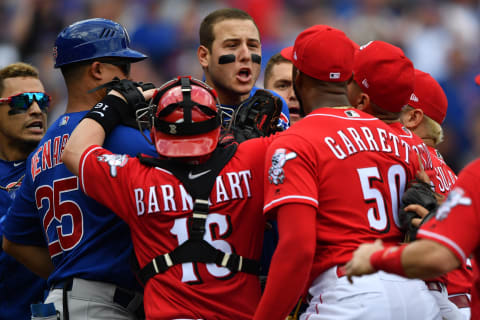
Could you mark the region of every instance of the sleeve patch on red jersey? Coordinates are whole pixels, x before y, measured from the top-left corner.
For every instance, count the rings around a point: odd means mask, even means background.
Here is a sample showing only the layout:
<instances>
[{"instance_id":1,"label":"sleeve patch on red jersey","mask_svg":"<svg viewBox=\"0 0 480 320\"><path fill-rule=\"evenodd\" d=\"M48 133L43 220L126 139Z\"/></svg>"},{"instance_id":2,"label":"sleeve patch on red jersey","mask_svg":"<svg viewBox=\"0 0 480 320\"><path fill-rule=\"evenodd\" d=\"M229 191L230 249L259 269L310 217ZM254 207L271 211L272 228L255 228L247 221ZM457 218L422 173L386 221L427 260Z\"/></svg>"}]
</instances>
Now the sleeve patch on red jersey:
<instances>
[{"instance_id":1,"label":"sleeve patch on red jersey","mask_svg":"<svg viewBox=\"0 0 480 320\"><path fill-rule=\"evenodd\" d=\"M115 154L106 154L102 155L96 157L99 162L106 162L110 167L110 174L113 178L117 176L117 167L121 167L125 166L128 161L128 156L124 154L123 155Z\"/></svg>"},{"instance_id":2,"label":"sleeve patch on red jersey","mask_svg":"<svg viewBox=\"0 0 480 320\"><path fill-rule=\"evenodd\" d=\"M436 214L436 219L440 221L441 220L446 219L450 212L455 206L460 205L470 206L472 202L470 198L464 196L465 193L463 189L457 187L448 194L447 199L439 208Z\"/></svg>"},{"instance_id":3,"label":"sleeve patch on red jersey","mask_svg":"<svg viewBox=\"0 0 480 320\"><path fill-rule=\"evenodd\" d=\"M297 154L294 152L286 153L286 149L281 148L274 151L272 158L272 164L268 171L269 177L269 183L277 185L283 183L285 176L284 172L283 167L287 161L296 158Z\"/></svg>"}]
</instances>

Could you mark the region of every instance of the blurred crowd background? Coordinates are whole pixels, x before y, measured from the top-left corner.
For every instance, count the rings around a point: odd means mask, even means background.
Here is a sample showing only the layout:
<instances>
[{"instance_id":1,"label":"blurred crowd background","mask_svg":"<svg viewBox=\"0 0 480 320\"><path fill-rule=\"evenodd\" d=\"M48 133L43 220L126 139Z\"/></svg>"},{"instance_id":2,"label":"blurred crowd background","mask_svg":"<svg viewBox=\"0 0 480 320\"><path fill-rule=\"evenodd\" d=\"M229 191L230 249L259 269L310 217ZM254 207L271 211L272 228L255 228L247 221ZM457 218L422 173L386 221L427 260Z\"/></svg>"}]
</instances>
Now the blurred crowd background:
<instances>
[{"instance_id":1,"label":"blurred crowd background","mask_svg":"<svg viewBox=\"0 0 480 320\"><path fill-rule=\"evenodd\" d=\"M444 125L445 139L439 148L449 165L457 172L474 158L480 156L480 87L476 86L474 79L480 71L479 47L480 39L480 1L468 0L309 0L0 0L0 67L19 60L30 63L39 68L46 90L54 100L48 117L50 123L64 111L66 90L59 70L53 68L52 48L57 34L66 26L75 21L95 17L108 18L121 23L126 27L130 35L132 47L149 55L151 59L132 65L132 77L139 81L154 82L157 86L177 75L190 75L202 79L203 74L195 56L198 45L198 28L202 19L211 11L224 7L237 7L250 13L256 21L261 33L263 60L263 69L268 59L284 47L292 45L297 35L305 28L315 24L327 24L343 30L348 36L361 45L371 40L384 40L402 48L417 68L429 73L440 82L446 93L449 103L449 107ZM263 73L256 85L262 87Z\"/></svg>"}]
</instances>

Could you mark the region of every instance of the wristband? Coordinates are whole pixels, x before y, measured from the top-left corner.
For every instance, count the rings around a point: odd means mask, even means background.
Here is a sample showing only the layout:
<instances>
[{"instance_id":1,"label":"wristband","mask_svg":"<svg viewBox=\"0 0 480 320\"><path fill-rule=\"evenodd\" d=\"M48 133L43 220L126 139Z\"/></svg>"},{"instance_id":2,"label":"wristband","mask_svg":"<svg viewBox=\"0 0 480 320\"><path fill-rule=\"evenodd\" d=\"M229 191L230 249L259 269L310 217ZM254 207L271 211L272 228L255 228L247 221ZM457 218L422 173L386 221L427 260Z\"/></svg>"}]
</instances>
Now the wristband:
<instances>
[{"instance_id":1,"label":"wristband","mask_svg":"<svg viewBox=\"0 0 480 320\"><path fill-rule=\"evenodd\" d=\"M402 253L406 246L405 244L401 246L395 246L387 247L381 250L377 251L372 254L370 258L370 262L372 266L375 270L382 270L386 272L395 274L406 277L403 266L401 261L401 257Z\"/></svg>"},{"instance_id":2,"label":"wristband","mask_svg":"<svg viewBox=\"0 0 480 320\"><path fill-rule=\"evenodd\" d=\"M104 130L107 136L113 129L121 120L121 114L120 110L123 108L128 108L127 103L119 97L112 95L107 95L99 102L86 114L84 118L89 118L94 120L102 126Z\"/></svg>"}]
</instances>

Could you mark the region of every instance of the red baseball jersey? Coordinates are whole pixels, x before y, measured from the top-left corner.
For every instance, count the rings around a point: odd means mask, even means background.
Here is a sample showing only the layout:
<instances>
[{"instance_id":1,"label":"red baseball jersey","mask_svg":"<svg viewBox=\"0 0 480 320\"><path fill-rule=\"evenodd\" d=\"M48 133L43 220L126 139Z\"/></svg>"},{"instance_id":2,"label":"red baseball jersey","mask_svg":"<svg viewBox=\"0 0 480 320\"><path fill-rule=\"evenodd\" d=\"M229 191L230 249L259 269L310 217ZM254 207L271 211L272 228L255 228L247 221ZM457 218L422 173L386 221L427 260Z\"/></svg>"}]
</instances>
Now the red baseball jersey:
<instances>
[{"instance_id":1,"label":"red baseball jersey","mask_svg":"<svg viewBox=\"0 0 480 320\"><path fill-rule=\"evenodd\" d=\"M433 163L433 167L431 171L426 171L431 181L435 187L435 191L440 194L446 196L453 187L457 179L457 176L445 162L438 150L433 147L428 147Z\"/></svg>"},{"instance_id":2,"label":"red baseball jersey","mask_svg":"<svg viewBox=\"0 0 480 320\"><path fill-rule=\"evenodd\" d=\"M137 158L130 158L125 155L117 155L97 146L92 146L82 155L79 174L82 189L91 197L110 208L129 224L135 251L139 263L142 268L155 257L170 252L188 239L187 218L191 215L193 206L192 199L180 181L170 172L160 168L142 165ZM212 263L185 263L174 266L165 272L150 279L145 287L144 298L146 317L153 319L197 318L206 319L251 319L261 295L258 276L241 272L234 274L227 269ZM269 139L253 139L240 144L234 156L219 174L210 196L210 211L206 223L205 240L224 252L234 252L244 257L260 260L265 224L265 219L262 213L263 197L263 173L264 157ZM188 175L191 180L204 173L195 172Z\"/></svg>"},{"instance_id":3,"label":"red baseball jersey","mask_svg":"<svg viewBox=\"0 0 480 320\"><path fill-rule=\"evenodd\" d=\"M418 157L408 143L398 137L387 124L370 115L355 109L320 108L311 113L297 124L281 134L270 146L267 152L265 182L265 198L264 213L268 214L277 207L289 203L300 203L314 206L318 212L316 219L317 245L310 281L326 270L335 265L342 265L350 260L353 252L361 243L371 242L378 238L387 243L395 244L402 240L402 233L398 226L398 212L399 202L407 183L414 178L418 163Z\"/></svg>"},{"instance_id":4,"label":"red baseball jersey","mask_svg":"<svg viewBox=\"0 0 480 320\"><path fill-rule=\"evenodd\" d=\"M432 240L438 242L447 247L465 264L467 258L473 253L476 266L480 261L480 216L480 195L478 192L478 187L480 183L480 160L476 160L467 166L460 174L455 186L448 195L447 199L438 210L434 218L421 227L418 233L418 238L423 238ZM480 319L480 300L479 302L480 284L478 276L476 274L472 288L472 303L471 310L472 312L471 319Z\"/></svg>"},{"instance_id":5,"label":"red baseball jersey","mask_svg":"<svg viewBox=\"0 0 480 320\"><path fill-rule=\"evenodd\" d=\"M410 130L405 127L399 122L394 122L389 124L393 131L397 133L397 135L411 146L415 152L419 155L423 165L424 170L428 173L429 170L433 170L433 163L428 147L419 136L418 136Z\"/></svg>"},{"instance_id":6,"label":"red baseball jersey","mask_svg":"<svg viewBox=\"0 0 480 320\"><path fill-rule=\"evenodd\" d=\"M426 171L434 186L437 193L447 196L450 191L454 186L457 179L457 176L445 162L438 150L430 146L428 147L433 163L433 169ZM446 282L447 290L449 295L463 293L470 293L473 280L473 270L469 260L468 260L466 264L459 269L449 272L446 276Z\"/></svg>"}]
</instances>

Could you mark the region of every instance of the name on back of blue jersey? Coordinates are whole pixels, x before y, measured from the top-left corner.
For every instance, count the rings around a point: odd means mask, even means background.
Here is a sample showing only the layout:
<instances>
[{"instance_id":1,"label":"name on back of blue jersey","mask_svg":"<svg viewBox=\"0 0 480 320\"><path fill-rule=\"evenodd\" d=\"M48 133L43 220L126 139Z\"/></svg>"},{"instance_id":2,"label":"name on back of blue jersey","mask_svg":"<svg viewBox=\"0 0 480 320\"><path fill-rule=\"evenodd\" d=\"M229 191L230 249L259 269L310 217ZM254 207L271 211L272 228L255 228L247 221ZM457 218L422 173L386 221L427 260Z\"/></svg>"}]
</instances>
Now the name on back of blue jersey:
<instances>
[{"instance_id":1,"label":"name on back of blue jersey","mask_svg":"<svg viewBox=\"0 0 480 320\"><path fill-rule=\"evenodd\" d=\"M69 134L66 133L61 136L57 136L52 139L47 140L33 153L31 163L31 172L32 180L34 181L36 176L43 171L53 168L63 163L61 159L62 153L69 138Z\"/></svg>"}]
</instances>

